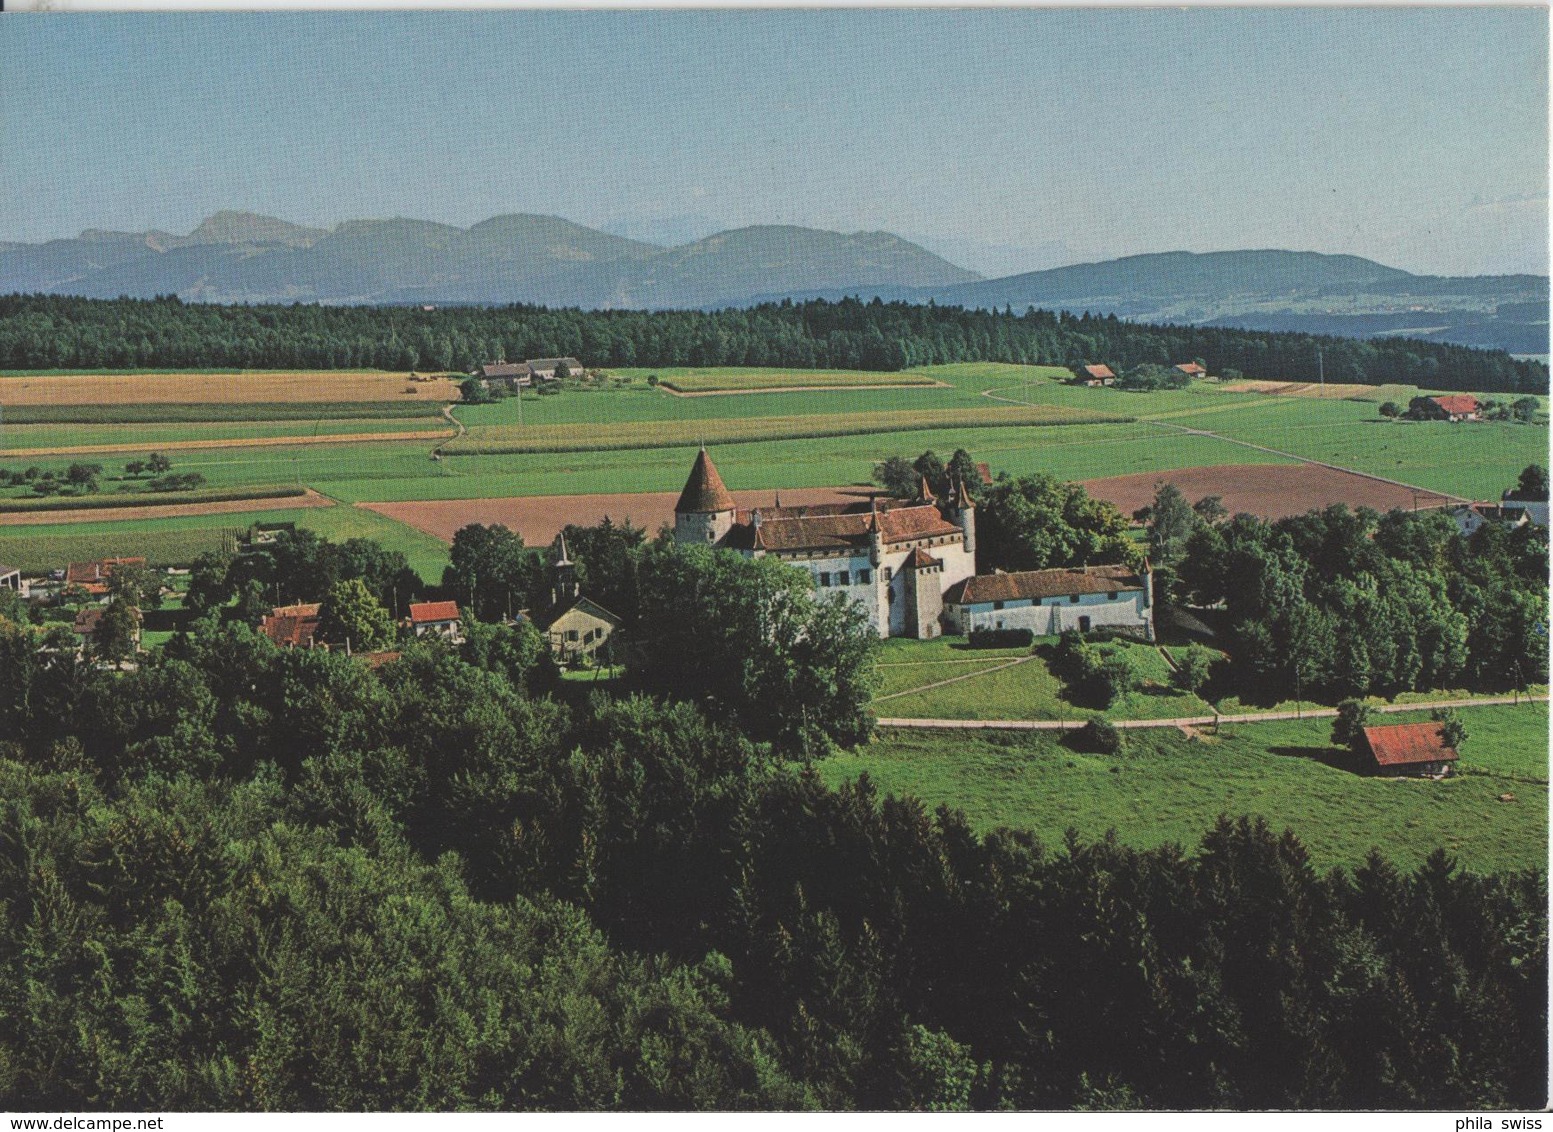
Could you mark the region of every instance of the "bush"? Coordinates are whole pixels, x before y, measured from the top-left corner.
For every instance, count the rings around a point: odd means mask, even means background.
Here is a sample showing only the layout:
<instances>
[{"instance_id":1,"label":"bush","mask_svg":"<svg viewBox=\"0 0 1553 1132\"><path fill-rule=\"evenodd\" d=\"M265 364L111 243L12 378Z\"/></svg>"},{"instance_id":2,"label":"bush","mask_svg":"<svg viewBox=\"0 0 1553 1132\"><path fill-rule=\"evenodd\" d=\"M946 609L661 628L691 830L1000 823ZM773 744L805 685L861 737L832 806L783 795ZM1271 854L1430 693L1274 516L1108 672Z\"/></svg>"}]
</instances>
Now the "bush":
<instances>
[{"instance_id":1,"label":"bush","mask_svg":"<svg viewBox=\"0 0 1553 1132\"><path fill-rule=\"evenodd\" d=\"M1114 724L1100 716L1094 716L1073 736L1072 745L1083 751L1101 754L1114 754L1119 752L1124 744L1122 733Z\"/></svg>"},{"instance_id":2,"label":"bush","mask_svg":"<svg viewBox=\"0 0 1553 1132\"><path fill-rule=\"evenodd\" d=\"M1033 644L1034 635L1032 630L1024 628L1011 629L973 629L968 635L969 646L974 649L993 648L1029 647Z\"/></svg>"}]
</instances>

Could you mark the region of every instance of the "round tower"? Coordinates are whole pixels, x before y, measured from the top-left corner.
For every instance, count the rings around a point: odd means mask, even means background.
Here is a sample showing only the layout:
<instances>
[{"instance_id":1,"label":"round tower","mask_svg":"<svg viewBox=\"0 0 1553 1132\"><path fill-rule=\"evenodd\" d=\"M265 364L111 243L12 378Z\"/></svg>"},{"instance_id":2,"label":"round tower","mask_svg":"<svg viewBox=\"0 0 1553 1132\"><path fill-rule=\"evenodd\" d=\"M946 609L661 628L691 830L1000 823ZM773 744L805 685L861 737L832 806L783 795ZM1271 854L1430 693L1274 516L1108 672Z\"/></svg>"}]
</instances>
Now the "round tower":
<instances>
[{"instance_id":1,"label":"round tower","mask_svg":"<svg viewBox=\"0 0 1553 1132\"><path fill-rule=\"evenodd\" d=\"M736 514L736 502L726 487L704 447L698 455L675 508L675 540L680 543L715 545L725 537L734 525Z\"/></svg>"}]
</instances>

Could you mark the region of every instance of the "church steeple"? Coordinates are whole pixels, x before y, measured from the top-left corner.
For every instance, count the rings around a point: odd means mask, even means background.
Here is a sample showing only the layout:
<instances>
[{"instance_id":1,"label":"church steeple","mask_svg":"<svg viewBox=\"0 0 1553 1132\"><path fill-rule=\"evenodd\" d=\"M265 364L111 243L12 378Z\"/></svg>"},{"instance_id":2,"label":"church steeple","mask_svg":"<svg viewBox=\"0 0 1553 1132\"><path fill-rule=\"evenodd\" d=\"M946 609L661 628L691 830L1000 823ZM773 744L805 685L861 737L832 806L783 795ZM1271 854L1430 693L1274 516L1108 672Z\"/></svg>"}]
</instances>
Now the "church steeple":
<instances>
[{"instance_id":1,"label":"church steeple","mask_svg":"<svg viewBox=\"0 0 1553 1132\"><path fill-rule=\"evenodd\" d=\"M552 564L553 581L552 598L554 605L559 606L569 603L579 597L579 586L576 573L576 566L570 558L563 531L558 535L553 549Z\"/></svg>"}]
</instances>

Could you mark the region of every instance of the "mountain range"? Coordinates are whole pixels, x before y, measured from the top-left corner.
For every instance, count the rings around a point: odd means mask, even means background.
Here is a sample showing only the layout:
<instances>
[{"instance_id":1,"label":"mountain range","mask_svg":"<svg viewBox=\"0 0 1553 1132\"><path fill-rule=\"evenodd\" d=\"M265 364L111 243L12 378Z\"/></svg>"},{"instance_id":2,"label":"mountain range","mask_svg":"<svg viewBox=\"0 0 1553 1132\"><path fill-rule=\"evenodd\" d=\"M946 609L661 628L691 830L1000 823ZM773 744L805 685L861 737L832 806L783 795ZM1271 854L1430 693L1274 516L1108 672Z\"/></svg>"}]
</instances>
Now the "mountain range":
<instances>
[{"instance_id":1,"label":"mountain range","mask_svg":"<svg viewBox=\"0 0 1553 1132\"><path fill-rule=\"evenodd\" d=\"M39 244L0 243L0 292L41 292L99 297L177 295L190 302L527 303L609 309L718 308L774 299L854 295L979 307L1047 308L1110 314L1136 320L1352 335L1399 334L1541 355L1548 352L1548 278L1526 275L1455 278L1417 275L1354 256L1276 250L1149 254L986 279L890 232L839 233L794 226L748 226L669 247L592 229L554 216L502 215L465 228L413 219L351 220L325 231L247 212L222 211L188 233L91 231Z\"/></svg>"}]
</instances>

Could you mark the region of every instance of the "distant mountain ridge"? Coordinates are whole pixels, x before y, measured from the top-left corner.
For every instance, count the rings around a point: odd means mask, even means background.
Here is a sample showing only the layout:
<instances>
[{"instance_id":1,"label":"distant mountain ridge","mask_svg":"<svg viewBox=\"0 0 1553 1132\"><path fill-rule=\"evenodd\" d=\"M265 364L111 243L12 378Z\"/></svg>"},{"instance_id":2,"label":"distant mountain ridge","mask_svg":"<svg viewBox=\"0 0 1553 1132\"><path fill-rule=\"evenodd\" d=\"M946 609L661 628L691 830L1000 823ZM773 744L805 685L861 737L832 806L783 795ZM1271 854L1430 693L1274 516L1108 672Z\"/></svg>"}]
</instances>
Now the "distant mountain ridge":
<instances>
[{"instance_id":1,"label":"distant mountain ridge","mask_svg":"<svg viewBox=\"0 0 1553 1132\"><path fill-rule=\"evenodd\" d=\"M466 229L414 219L349 220L326 232L251 213L227 211L208 217L190 235L89 231L74 239L0 246L0 292L45 292L105 298L173 293L192 301L259 303L269 301L491 303L528 302L557 306L674 308L739 305L764 292L814 287L861 288L950 286L980 278L898 237L885 232L844 234L791 226L759 226L724 232L679 247L666 248L605 233L552 216L517 214L494 217Z\"/></svg>"},{"instance_id":2,"label":"distant mountain ridge","mask_svg":"<svg viewBox=\"0 0 1553 1132\"><path fill-rule=\"evenodd\" d=\"M841 233L788 225L752 225L667 248L541 214L502 214L466 228L415 219L348 220L327 231L249 212L220 211L185 235L87 230L77 237L36 244L0 243L0 292L38 292L107 298L175 293L186 300L225 303L264 302L474 304L524 303L593 309L708 309L790 298L876 297L972 307L1084 311L1152 322L1302 331L1360 337L1400 335L1535 354L1548 353L1548 278L1526 275L1455 278L1417 275L1356 256L1280 250L1153 253L985 279L889 231Z\"/></svg>"}]
</instances>

